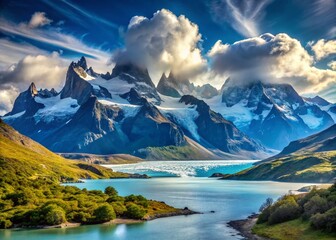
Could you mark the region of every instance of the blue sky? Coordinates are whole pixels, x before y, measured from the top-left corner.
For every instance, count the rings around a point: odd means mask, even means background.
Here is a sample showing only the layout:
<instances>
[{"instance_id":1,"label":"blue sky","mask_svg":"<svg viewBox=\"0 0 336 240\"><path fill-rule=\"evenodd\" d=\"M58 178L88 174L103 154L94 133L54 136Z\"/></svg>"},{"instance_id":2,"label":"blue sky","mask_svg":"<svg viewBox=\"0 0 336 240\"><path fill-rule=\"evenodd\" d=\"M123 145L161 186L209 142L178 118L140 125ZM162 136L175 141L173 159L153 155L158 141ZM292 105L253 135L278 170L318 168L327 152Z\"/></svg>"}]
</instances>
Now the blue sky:
<instances>
[{"instance_id":1,"label":"blue sky","mask_svg":"<svg viewBox=\"0 0 336 240\"><path fill-rule=\"evenodd\" d=\"M123 46L122 30L126 29L131 18L136 15L144 16L149 18L158 10L165 8L177 15L185 15L189 20L198 25L203 40L202 45L205 51L209 50L218 39L230 43L251 36L244 29L243 24L235 24L236 20L231 16L232 9L227 7L226 1L189 0L183 1L170 0L162 1L153 0L141 1L97 1L93 4L90 0L73 1L69 0L63 1L40 0L14 1L3 0L1 8L0 17L17 23L28 21L34 12L45 12L47 17L53 21L50 25L57 26L65 32L82 39L85 43L99 47L107 51ZM258 34L269 32L273 34L284 32L300 40L303 44L323 38L335 38L335 28L332 32L332 25L336 25L334 0L306 1L295 0L291 1L271 0L249 1L236 1L231 1L249 22L253 22L256 26ZM24 38L23 39L12 36L12 41L27 41L49 51L60 49L50 44L50 46ZM254 9L256 4L250 7L244 6L244 2L263 3L264 7L258 10ZM255 17L251 17L253 11L257 12ZM0 37L11 37L2 33Z\"/></svg>"},{"instance_id":2,"label":"blue sky","mask_svg":"<svg viewBox=\"0 0 336 240\"><path fill-rule=\"evenodd\" d=\"M149 42L158 37L167 38L161 43L162 48L154 57L150 53L145 63L153 67L149 70L154 81L165 71L174 71L200 84L208 82L219 88L228 76L239 78L250 76L271 79L279 82L288 81L301 93L309 95L319 94L332 101L336 101L335 77L336 73L336 16L336 0L252 0L248 1L238 0L189 0L181 1L173 0L119 1L29 0L16 1L2 0L0 4L0 80L0 95L8 100L0 108L5 108L12 104L15 94L25 89L28 82L34 80L42 87L55 87L59 89L63 85L66 68L70 62L83 55L88 57L89 64L100 72L111 71L115 61L122 57L137 62L139 57L147 53L153 46L144 46L134 40L134 36L150 37ZM38 65L41 70L37 76L27 72ZM132 17L140 23L130 29L129 24ZM265 33L272 33L272 40L258 37ZM185 71L177 68L174 62L182 66L187 66ZM181 59L179 52L190 49L182 55L188 59ZM273 55L279 46L283 46L278 55ZM235 67L230 62L231 58L238 60ZM156 25L161 23L162 29L155 29ZM181 41L175 35L182 34ZM239 64L247 59L247 64ZM244 76L236 73L245 72ZM172 41L168 36L174 36ZM17 74L12 74L13 68ZM22 78L21 82L16 78Z\"/></svg>"}]
</instances>

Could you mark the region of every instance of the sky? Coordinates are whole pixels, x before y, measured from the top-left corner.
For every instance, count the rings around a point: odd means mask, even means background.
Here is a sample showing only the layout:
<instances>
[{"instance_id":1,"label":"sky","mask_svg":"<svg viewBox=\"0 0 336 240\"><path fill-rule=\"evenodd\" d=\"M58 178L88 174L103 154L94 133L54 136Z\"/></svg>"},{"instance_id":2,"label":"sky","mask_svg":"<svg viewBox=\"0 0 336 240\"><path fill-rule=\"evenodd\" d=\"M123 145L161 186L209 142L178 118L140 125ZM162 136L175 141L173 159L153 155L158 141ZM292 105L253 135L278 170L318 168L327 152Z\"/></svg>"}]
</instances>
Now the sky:
<instances>
[{"instance_id":1,"label":"sky","mask_svg":"<svg viewBox=\"0 0 336 240\"><path fill-rule=\"evenodd\" d=\"M172 72L181 79L187 79L198 84L210 83L219 89L228 77L239 83L258 79L271 82L292 84L299 93L309 96L320 95L330 101L336 102L336 0L248 0L194 0L176 1L172 0L116 1L62 0L58 1L44 0L1 0L0 8L0 115L9 112L18 93L28 88L30 82L35 82L38 88L54 88L59 91L64 83L66 71L70 63L84 56L97 72L111 72L116 62L128 61L148 69L153 80L156 84L163 72Z\"/></svg>"}]
</instances>

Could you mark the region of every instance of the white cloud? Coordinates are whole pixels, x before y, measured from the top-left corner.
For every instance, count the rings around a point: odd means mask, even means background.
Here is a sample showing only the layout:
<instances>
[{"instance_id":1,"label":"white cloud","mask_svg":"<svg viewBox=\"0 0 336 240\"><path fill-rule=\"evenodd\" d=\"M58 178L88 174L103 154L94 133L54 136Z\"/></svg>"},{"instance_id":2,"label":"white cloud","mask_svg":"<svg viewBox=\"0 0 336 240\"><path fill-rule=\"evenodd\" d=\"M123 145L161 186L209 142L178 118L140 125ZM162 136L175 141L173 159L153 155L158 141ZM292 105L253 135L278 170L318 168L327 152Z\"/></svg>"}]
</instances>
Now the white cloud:
<instances>
[{"instance_id":1,"label":"white cloud","mask_svg":"<svg viewBox=\"0 0 336 240\"><path fill-rule=\"evenodd\" d=\"M162 73L171 70L176 75L184 78L188 78L203 71L206 67L206 60L202 58L200 46L201 36L197 25L189 21L186 17L182 15L178 17L168 10L162 9L154 14L150 19L140 16L136 16L131 19L127 30L125 34L125 49L119 51L114 54L113 59L117 62L132 62L142 67L147 67L152 76L155 75L154 79L158 79Z\"/></svg>"},{"instance_id":2,"label":"white cloud","mask_svg":"<svg viewBox=\"0 0 336 240\"><path fill-rule=\"evenodd\" d=\"M270 34L261 35L260 37L250 38L230 44L224 44L218 41L208 53L213 71L232 76L237 80L244 81L259 79L266 81L285 82L292 84L298 91L305 92L316 92L325 89L327 85L336 81L336 72L328 69L320 69L314 66L314 58L304 49L299 41L283 33L274 36Z\"/></svg>"},{"instance_id":3,"label":"white cloud","mask_svg":"<svg viewBox=\"0 0 336 240\"><path fill-rule=\"evenodd\" d=\"M28 43L24 42L18 42L20 43L10 41L10 40L1 38L3 39L0 39L0 71L2 71L6 70L14 64L15 64L26 56L29 55L48 54L48 52L38 48Z\"/></svg>"},{"instance_id":4,"label":"white cloud","mask_svg":"<svg viewBox=\"0 0 336 240\"><path fill-rule=\"evenodd\" d=\"M28 55L21 60L10 69L6 71L2 71L0 75L0 85L10 84L17 88L21 91L25 90L30 83L33 82L39 87L44 88L50 88L54 87L59 89L64 83L66 70L68 66L68 62L61 58L57 52L53 52L52 54L48 55Z\"/></svg>"},{"instance_id":5,"label":"white cloud","mask_svg":"<svg viewBox=\"0 0 336 240\"><path fill-rule=\"evenodd\" d=\"M316 42L316 43L311 45L311 47L315 55L317 60L320 60L329 56L329 55L336 54L336 40L329 40L321 39Z\"/></svg>"},{"instance_id":6,"label":"white cloud","mask_svg":"<svg viewBox=\"0 0 336 240\"><path fill-rule=\"evenodd\" d=\"M214 0L209 4L210 6L211 16L213 17L214 21L220 24L225 23L229 24L237 31L241 34L246 37L254 37L260 35L259 24L263 17L265 8L272 0L251 0L245 1L223 0Z\"/></svg>"},{"instance_id":7,"label":"white cloud","mask_svg":"<svg viewBox=\"0 0 336 240\"><path fill-rule=\"evenodd\" d=\"M13 105L16 98L19 93L19 90L16 88L12 86L7 86L6 90L5 88L0 89L0 100L1 98L0 105L0 116L2 116L10 111L11 111Z\"/></svg>"},{"instance_id":8,"label":"white cloud","mask_svg":"<svg viewBox=\"0 0 336 240\"><path fill-rule=\"evenodd\" d=\"M47 18L45 13L43 12L35 12L32 16L28 24L29 27L32 28L43 27L41 26L49 25L52 21L51 19Z\"/></svg>"},{"instance_id":9,"label":"white cloud","mask_svg":"<svg viewBox=\"0 0 336 240\"><path fill-rule=\"evenodd\" d=\"M61 48L73 51L91 58L93 67L98 71L105 72L110 69L109 62L111 53L107 50L103 50L98 47L90 46L79 40L75 36L65 33L61 32L59 28L50 27L47 29L31 28L26 25L28 24L16 24L7 20L3 18L0 18L0 30L7 34L20 36L37 41L51 45L55 47L55 51L57 51Z\"/></svg>"},{"instance_id":10,"label":"white cloud","mask_svg":"<svg viewBox=\"0 0 336 240\"><path fill-rule=\"evenodd\" d=\"M64 83L68 62L61 59L58 53L55 52L49 55L29 55L25 57L16 64L11 68L6 71L0 72L0 95L1 97L0 112L6 111L8 112L11 108L13 103L19 92L26 90L31 82L34 82L38 88L55 88L56 90L60 90Z\"/></svg>"},{"instance_id":11,"label":"white cloud","mask_svg":"<svg viewBox=\"0 0 336 240\"><path fill-rule=\"evenodd\" d=\"M336 71L336 61L332 61L328 63L328 65L332 70Z\"/></svg>"}]
</instances>

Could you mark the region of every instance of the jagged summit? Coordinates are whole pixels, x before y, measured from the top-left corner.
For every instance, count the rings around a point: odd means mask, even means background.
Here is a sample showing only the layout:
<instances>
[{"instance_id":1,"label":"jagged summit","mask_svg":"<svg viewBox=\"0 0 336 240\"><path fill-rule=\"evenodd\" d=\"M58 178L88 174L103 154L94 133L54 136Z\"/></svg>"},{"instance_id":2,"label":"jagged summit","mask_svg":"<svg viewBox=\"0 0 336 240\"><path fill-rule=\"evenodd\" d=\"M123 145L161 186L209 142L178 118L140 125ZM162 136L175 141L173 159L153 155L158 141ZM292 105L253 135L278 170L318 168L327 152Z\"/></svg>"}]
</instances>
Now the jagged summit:
<instances>
[{"instance_id":1,"label":"jagged summit","mask_svg":"<svg viewBox=\"0 0 336 240\"><path fill-rule=\"evenodd\" d=\"M78 62L77 61L76 65L81 67L85 70L89 69L88 68L87 64L86 59L83 55Z\"/></svg>"},{"instance_id":2,"label":"jagged summit","mask_svg":"<svg viewBox=\"0 0 336 240\"><path fill-rule=\"evenodd\" d=\"M209 84L207 84L200 86L196 86L187 79L180 79L175 76L171 71L168 77L163 73L157 86L157 90L162 94L168 96L178 98L182 96L183 95L195 95L195 96L208 99L218 95L218 90Z\"/></svg>"},{"instance_id":3,"label":"jagged summit","mask_svg":"<svg viewBox=\"0 0 336 240\"><path fill-rule=\"evenodd\" d=\"M135 65L130 63L126 64L119 64L117 63L115 67L114 67L112 71L111 78L119 77L119 78L124 80L128 82L129 83L142 82L153 88L155 88L155 86L150 77L147 69L144 69Z\"/></svg>"},{"instance_id":4,"label":"jagged summit","mask_svg":"<svg viewBox=\"0 0 336 240\"><path fill-rule=\"evenodd\" d=\"M97 96L101 97L112 98L111 94L104 87L98 86L96 88L86 80L87 74L82 67L86 67L86 61L83 56L78 63L72 62L68 68L66 76L66 81L64 86L61 92L60 97L62 99L70 97L77 100L80 105L86 102L90 96Z\"/></svg>"}]
</instances>

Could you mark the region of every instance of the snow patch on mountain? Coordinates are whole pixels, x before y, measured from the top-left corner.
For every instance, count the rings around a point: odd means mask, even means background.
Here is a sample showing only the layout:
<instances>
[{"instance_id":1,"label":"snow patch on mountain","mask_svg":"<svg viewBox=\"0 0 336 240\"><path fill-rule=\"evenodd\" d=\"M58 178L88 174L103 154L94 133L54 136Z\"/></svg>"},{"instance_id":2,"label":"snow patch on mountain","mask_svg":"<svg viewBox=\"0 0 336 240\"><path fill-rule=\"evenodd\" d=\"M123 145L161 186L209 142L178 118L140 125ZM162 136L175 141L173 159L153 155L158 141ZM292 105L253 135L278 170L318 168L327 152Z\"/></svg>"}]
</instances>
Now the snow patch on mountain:
<instances>
[{"instance_id":1,"label":"snow patch on mountain","mask_svg":"<svg viewBox=\"0 0 336 240\"><path fill-rule=\"evenodd\" d=\"M319 127L322 123L323 122L323 118L319 118L314 115L311 111L312 110L308 109L307 114L303 115L299 115L306 125L311 129L315 129Z\"/></svg>"},{"instance_id":2,"label":"snow patch on mountain","mask_svg":"<svg viewBox=\"0 0 336 240\"><path fill-rule=\"evenodd\" d=\"M106 105L118 107L124 112L125 117L132 117L136 115L140 109L140 106L136 105L134 105L120 101L112 101L108 99L99 99L98 101L103 104ZM122 99L121 97L120 100Z\"/></svg>"},{"instance_id":3,"label":"snow patch on mountain","mask_svg":"<svg viewBox=\"0 0 336 240\"><path fill-rule=\"evenodd\" d=\"M35 97L35 101L39 103L42 103L45 107L41 109L38 110L34 116L35 121L37 122L42 121L48 123L53 121L56 119L67 119L74 115L80 107L77 103L77 99L68 98L60 99L60 95L56 95L58 96L47 98Z\"/></svg>"}]
</instances>

